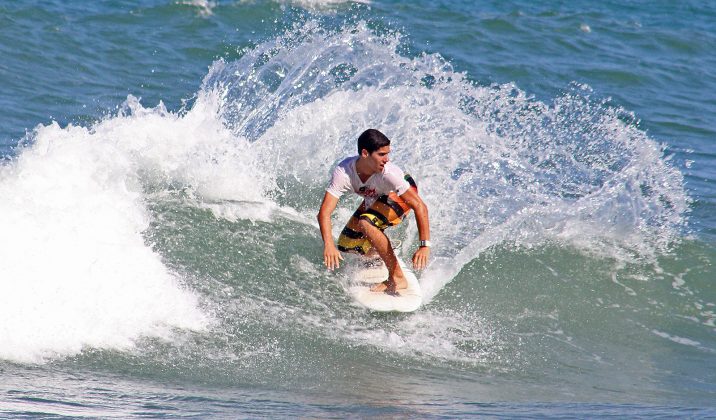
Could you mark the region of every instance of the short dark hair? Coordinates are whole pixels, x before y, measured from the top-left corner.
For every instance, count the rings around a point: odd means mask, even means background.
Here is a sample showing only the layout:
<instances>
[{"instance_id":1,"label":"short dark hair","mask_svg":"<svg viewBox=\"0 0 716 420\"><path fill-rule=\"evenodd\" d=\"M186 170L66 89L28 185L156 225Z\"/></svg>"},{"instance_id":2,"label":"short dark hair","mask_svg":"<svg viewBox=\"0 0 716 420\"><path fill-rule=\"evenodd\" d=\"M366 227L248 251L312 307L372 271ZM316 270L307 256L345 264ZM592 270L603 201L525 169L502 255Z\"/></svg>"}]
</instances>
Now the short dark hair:
<instances>
[{"instance_id":1,"label":"short dark hair","mask_svg":"<svg viewBox=\"0 0 716 420\"><path fill-rule=\"evenodd\" d=\"M358 154L362 154L361 153L363 149L367 150L369 154L383 147L390 145L390 140L383 133L378 130L374 129L367 129L359 136L358 141Z\"/></svg>"}]
</instances>

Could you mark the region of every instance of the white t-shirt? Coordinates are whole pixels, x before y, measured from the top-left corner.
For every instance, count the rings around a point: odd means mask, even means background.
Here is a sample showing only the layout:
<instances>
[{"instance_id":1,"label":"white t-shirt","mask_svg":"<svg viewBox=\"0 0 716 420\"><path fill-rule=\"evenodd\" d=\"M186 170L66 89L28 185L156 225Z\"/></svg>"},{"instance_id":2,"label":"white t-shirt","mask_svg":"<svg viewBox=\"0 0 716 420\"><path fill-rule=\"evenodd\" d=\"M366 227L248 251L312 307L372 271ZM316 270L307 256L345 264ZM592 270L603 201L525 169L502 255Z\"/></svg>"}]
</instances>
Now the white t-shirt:
<instances>
[{"instance_id":1,"label":"white t-shirt","mask_svg":"<svg viewBox=\"0 0 716 420\"><path fill-rule=\"evenodd\" d=\"M379 197L394 191L399 196L406 192L410 188L410 184L404 179L404 174L402 170L391 162L386 163L382 173L374 173L366 182L362 182L356 170L356 163L359 157L355 156L345 159L337 165L333 172L331 181L326 191L337 198L340 198L346 191L351 191L365 198L366 207L370 207L376 200Z\"/></svg>"}]
</instances>

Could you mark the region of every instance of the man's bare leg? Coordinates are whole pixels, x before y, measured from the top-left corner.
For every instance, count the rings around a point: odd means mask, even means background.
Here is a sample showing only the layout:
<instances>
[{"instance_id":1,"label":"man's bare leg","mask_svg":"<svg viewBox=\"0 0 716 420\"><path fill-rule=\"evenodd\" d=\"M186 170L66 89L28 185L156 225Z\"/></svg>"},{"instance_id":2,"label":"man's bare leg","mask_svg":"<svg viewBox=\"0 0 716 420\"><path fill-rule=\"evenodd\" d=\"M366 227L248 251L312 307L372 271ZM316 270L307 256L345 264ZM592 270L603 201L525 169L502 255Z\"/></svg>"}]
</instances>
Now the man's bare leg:
<instances>
[{"instance_id":1,"label":"man's bare leg","mask_svg":"<svg viewBox=\"0 0 716 420\"><path fill-rule=\"evenodd\" d=\"M398 263L396 256L386 235L367 220L361 218L359 225L361 230L371 243L372 246L385 263L389 273L388 280L384 282L371 287L371 291L385 291L389 293L393 293L397 290L407 288L407 281Z\"/></svg>"}]
</instances>

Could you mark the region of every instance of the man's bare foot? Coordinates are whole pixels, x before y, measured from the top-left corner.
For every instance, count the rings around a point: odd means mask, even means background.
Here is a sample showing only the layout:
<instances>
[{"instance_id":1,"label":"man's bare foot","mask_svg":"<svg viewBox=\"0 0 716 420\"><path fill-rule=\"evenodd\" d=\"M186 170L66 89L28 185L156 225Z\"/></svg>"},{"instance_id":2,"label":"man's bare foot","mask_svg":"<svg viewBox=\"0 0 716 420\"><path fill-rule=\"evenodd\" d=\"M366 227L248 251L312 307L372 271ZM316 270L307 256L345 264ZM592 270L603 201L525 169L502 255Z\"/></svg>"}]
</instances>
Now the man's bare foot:
<instances>
[{"instance_id":1,"label":"man's bare foot","mask_svg":"<svg viewBox=\"0 0 716 420\"><path fill-rule=\"evenodd\" d=\"M407 280L404 278L389 278L381 283L376 284L371 287L369 291L376 292L384 292L391 295L399 295L398 291L407 288Z\"/></svg>"}]
</instances>

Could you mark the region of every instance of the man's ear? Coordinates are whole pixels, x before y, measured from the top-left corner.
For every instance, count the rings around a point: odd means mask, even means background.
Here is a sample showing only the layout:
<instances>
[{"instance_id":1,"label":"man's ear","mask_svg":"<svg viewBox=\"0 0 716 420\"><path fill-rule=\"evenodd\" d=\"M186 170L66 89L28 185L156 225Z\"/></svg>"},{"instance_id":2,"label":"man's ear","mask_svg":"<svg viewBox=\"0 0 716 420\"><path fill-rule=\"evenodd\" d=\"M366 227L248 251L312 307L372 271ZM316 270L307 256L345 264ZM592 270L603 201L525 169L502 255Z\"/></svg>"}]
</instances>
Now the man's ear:
<instances>
[{"instance_id":1,"label":"man's ear","mask_svg":"<svg viewBox=\"0 0 716 420\"><path fill-rule=\"evenodd\" d=\"M364 158L369 156L369 154L367 150L368 149L362 149L361 152L361 156L364 157Z\"/></svg>"}]
</instances>

